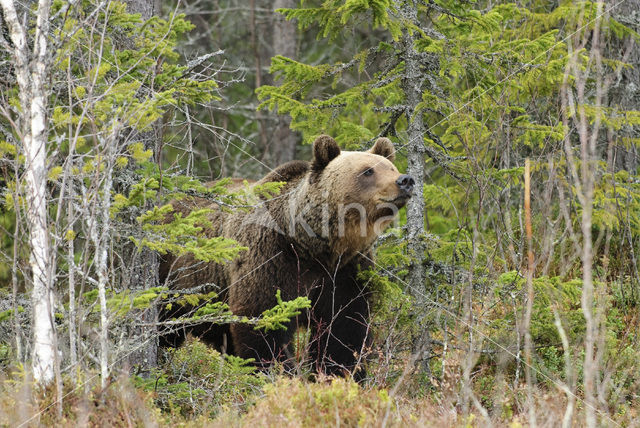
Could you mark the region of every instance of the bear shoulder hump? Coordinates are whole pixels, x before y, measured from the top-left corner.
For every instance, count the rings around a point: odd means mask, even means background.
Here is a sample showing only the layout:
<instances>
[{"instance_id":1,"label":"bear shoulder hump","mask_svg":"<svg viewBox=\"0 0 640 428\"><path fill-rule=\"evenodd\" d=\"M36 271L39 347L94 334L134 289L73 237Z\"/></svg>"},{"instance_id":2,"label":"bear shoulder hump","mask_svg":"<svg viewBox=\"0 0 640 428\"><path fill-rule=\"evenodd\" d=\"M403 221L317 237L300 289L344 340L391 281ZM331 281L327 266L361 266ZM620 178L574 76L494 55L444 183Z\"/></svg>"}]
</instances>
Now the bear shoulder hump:
<instances>
[{"instance_id":1,"label":"bear shoulder hump","mask_svg":"<svg viewBox=\"0 0 640 428\"><path fill-rule=\"evenodd\" d=\"M310 168L309 162L304 161L294 160L281 165L274 169L259 181L259 183L276 182L288 182L302 177L307 174Z\"/></svg>"}]
</instances>

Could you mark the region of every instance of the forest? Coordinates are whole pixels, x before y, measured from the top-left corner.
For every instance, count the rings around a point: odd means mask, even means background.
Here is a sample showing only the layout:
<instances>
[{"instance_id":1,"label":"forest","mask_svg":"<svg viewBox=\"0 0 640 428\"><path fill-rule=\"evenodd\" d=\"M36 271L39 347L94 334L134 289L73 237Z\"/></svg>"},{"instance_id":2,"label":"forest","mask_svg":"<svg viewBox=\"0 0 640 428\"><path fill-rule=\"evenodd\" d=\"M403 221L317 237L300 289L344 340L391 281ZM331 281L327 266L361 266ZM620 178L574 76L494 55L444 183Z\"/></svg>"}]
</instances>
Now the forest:
<instances>
[{"instance_id":1,"label":"forest","mask_svg":"<svg viewBox=\"0 0 640 428\"><path fill-rule=\"evenodd\" d=\"M640 0L483 0L0 0L0 426L258 426L262 427L403 426L640 426L640 115ZM395 214L348 257L345 249L323 273L318 258L338 246L332 238L299 241L298 223L291 234L250 219L299 202L311 210L291 213L292 222L322 217L333 234L334 214L317 201L373 203L365 180L382 193L382 174L403 196L383 199ZM348 175L373 158L377 162L354 176ZM334 294L327 310L323 299L331 286ZM325 278L322 286L304 278ZM272 359L258 351L268 346ZM247 282L261 280L247 292Z\"/></svg>"}]
</instances>

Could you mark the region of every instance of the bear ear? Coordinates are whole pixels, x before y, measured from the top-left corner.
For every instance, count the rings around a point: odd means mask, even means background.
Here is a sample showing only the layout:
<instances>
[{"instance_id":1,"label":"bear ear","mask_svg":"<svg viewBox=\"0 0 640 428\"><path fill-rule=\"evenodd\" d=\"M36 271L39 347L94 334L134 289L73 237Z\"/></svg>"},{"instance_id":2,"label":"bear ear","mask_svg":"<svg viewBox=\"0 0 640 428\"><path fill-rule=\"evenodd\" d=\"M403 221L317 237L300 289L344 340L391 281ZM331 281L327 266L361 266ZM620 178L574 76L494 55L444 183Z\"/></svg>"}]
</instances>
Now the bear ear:
<instances>
[{"instance_id":1,"label":"bear ear","mask_svg":"<svg viewBox=\"0 0 640 428\"><path fill-rule=\"evenodd\" d=\"M336 141L328 135L321 135L313 142L313 154L312 169L315 171L320 171L324 169L328 163L339 155L341 151Z\"/></svg>"},{"instance_id":2,"label":"bear ear","mask_svg":"<svg viewBox=\"0 0 640 428\"><path fill-rule=\"evenodd\" d=\"M382 156L392 162L395 160L395 149L392 142L388 138L380 137L376 141L373 147L369 151L370 153Z\"/></svg>"}]
</instances>

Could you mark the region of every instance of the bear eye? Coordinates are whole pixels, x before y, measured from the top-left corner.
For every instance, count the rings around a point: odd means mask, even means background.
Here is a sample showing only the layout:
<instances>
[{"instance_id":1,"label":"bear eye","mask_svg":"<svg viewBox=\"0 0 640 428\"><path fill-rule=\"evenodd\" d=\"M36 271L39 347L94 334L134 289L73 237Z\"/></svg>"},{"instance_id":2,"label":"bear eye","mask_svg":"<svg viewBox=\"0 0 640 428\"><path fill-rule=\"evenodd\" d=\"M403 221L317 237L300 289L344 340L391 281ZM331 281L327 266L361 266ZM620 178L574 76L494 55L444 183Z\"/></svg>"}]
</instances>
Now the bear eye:
<instances>
[{"instance_id":1,"label":"bear eye","mask_svg":"<svg viewBox=\"0 0 640 428\"><path fill-rule=\"evenodd\" d=\"M369 168L365 170L362 174L365 176L370 176L374 174L374 172L373 168Z\"/></svg>"}]
</instances>

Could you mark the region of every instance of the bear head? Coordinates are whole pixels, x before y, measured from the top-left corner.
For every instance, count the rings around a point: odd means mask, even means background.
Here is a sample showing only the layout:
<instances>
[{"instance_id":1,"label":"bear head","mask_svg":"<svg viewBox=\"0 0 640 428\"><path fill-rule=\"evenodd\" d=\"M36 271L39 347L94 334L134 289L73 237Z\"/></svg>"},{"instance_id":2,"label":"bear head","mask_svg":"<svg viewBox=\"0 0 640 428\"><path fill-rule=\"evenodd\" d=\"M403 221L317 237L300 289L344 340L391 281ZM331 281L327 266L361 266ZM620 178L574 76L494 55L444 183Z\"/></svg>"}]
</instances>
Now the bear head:
<instances>
[{"instance_id":1,"label":"bear head","mask_svg":"<svg viewBox=\"0 0 640 428\"><path fill-rule=\"evenodd\" d=\"M360 152L342 151L334 139L323 134L316 139L313 145L313 155L304 199L315 205L322 205L321 213L326 225L321 234L328 236L330 249L334 254L351 255L367 250L380 233L395 219L399 209L405 205L411 196L415 182L413 178L399 172L392 162L395 158L395 150L390 140L386 138L379 138L369 151ZM316 207L313 217L317 219L318 211Z\"/></svg>"}]
</instances>

